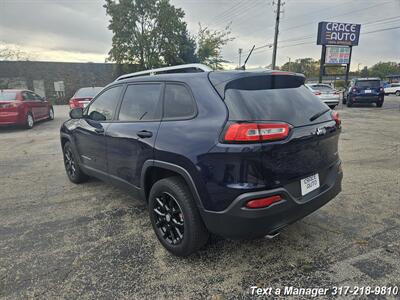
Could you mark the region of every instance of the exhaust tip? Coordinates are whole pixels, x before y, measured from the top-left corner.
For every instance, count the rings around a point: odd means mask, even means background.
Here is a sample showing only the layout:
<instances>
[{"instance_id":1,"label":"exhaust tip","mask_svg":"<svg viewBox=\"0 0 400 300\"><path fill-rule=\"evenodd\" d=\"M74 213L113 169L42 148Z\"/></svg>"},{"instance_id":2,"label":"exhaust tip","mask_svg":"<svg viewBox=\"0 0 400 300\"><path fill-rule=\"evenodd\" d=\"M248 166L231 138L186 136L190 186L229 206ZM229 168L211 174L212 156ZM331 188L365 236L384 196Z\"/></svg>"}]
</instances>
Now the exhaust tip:
<instances>
[{"instance_id":1,"label":"exhaust tip","mask_svg":"<svg viewBox=\"0 0 400 300\"><path fill-rule=\"evenodd\" d=\"M273 239L280 235L280 232L278 231L274 232L273 232L266 235L265 236L264 238L269 239Z\"/></svg>"}]
</instances>

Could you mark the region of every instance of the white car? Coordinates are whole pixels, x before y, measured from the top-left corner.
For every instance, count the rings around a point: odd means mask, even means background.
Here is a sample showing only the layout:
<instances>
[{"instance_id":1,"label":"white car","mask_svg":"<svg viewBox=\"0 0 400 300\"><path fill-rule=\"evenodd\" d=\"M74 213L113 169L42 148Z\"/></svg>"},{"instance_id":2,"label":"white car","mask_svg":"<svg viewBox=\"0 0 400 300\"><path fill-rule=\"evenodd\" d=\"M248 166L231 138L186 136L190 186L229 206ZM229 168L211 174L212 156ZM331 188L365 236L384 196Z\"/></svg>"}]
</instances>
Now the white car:
<instances>
[{"instance_id":1,"label":"white car","mask_svg":"<svg viewBox=\"0 0 400 300\"><path fill-rule=\"evenodd\" d=\"M395 94L396 96L400 96L400 83L394 83L387 85L384 89L384 93L388 95L389 94Z\"/></svg>"},{"instance_id":2,"label":"white car","mask_svg":"<svg viewBox=\"0 0 400 300\"><path fill-rule=\"evenodd\" d=\"M339 104L340 96L340 92L339 92L331 87L330 85L321 83L316 83L312 84L306 84L305 86L312 92L317 96L326 104L332 109Z\"/></svg>"}]
</instances>

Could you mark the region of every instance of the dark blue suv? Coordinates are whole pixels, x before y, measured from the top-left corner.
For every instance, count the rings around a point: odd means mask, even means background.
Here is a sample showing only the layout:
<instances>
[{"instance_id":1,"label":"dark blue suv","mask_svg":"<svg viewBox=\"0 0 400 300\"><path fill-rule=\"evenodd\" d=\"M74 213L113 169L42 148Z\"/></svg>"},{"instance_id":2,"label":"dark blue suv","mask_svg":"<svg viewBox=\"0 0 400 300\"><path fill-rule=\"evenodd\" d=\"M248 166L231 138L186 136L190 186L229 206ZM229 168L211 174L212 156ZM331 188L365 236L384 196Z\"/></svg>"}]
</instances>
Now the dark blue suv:
<instances>
[{"instance_id":1,"label":"dark blue suv","mask_svg":"<svg viewBox=\"0 0 400 300\"><path fill-rule=\"evenodd\" d=\"M382 82L379 78L358 78L352 80L349 85L348 90L344 93L343 100L343 104L347 104L348 107L352 107L356 103L375 103L377 107L382 107L384 100L384 90Z\"/></svg>"},{"instance_id":2,"label":"dark blue suv","mask_svg":"<svg viewBox=\"0 0 400 300\"><path fill-rule=\"evenodd\" d=\"M129 74L108 85L85 109L77 108L70 112L71 119L62 124L61 141L67 175L72 182L81 183L90 175L126 188L135 197L140 198L148 203L150 219L155 232L162 245L176 256L187 256L206 244L210 233L229 238L252 239L274 234L287 225L309 214L327 203L341 191L342 171L338 151L338 142L341 126L339 117L304 86L304 75L271 71L254 72L248 71L212 71L199 67L185 69L168 69L158 72Z\"/></svg>"}]
</instances>

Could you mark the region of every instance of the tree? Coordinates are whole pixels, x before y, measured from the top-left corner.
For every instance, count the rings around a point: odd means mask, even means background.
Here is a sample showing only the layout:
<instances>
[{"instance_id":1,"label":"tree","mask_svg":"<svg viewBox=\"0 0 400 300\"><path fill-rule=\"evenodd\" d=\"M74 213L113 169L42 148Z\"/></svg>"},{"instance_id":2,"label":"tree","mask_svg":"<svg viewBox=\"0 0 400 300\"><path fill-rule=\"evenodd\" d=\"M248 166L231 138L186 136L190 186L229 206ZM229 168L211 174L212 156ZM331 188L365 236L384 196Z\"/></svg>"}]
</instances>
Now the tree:
<instances>
[{"instance_id":1,"label":"tree","mask_svg":"<svg viewBox=\"0 0 400 300\"><path fill-rule=\"evenodd\" d=\"M315 60L312 58L301 58L299 59L294 60L296 61L290 63L290 71L292 72L301 73L305 75L307 77L313 77L318 76L319 72L319 61ZM281 68L281 70L289 71L289 64L287 61Z\"/></svg>"},{"instance_id":2,"label":"tree","mask_svg":"<svg viewBox=\"0 0 400 300\"><path fill-rule=\"evenodd\" d=\"M194 52L193 40L188 33L186 24L183 20L185 14L183 10L170 4L169 0L120 0L118 4L115 0L106 0L105 8L107 13L111 18L108 28L113 31L112 47L109 53L109 60L114 61L120 64L137 64L139 69L146 69L168 65L174 65L195 61Z\"/></svg>"},{"instance_id":3,"label":"tree","mask_svg":"<svg viewBox=\"0 0 400 300\"><path fill-rule=\"evenodd\" d=\"M400 67L399 63L393 62L379 62L369 68L369 76L374 77L378 77L382 79L386 77L387 75L392 74L400 74Z\"/></svg>"},{"instance_id":4,"label":"tree","mask_svg":"<svg viewBox=\"0 0 400 300\"><path fill-rule=\"evenodd\" d=\"M368 77L369 75L369 71L367 66L363 66L365 67L360 71L360 76L363 77Z\"/></svg>"},{"instance_id":5,"label":"tree","mask_svg":"<svg viewBox=\"0 0 400 300\"><path fill-rule=\"evenodd\" d=\"M222 63L225 63L229 61L223 59L221 52L223 46L235 39L232 37L230 37L231 32L229 29L229 25L222 30L212 30L206 27L202 27L199 23L199 30L197 38L197 56L200 62L210 66L214 69L222 69Z\"/></svg>"},{"instance_id":6,"label":"tree","mask_svg":"<svg viewBox=\"0 0 400 300\"><path fill-rule=\"evenodd\" d=\"M25 52L21 50L17 47L12 47L0 44L0 60L29 60L29 55Z\"/></svg>"}]
</instances>

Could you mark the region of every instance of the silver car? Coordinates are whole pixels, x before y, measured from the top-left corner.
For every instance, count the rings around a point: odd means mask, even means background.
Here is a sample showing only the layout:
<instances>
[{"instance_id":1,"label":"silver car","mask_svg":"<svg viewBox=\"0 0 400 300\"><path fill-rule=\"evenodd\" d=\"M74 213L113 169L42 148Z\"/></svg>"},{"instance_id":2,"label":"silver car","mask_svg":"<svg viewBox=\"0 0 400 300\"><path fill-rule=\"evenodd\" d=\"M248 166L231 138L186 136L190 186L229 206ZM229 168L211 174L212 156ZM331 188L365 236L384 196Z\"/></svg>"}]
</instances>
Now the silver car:
<instances>
[{"instance_id":1,"label":"silver car","mask_svg":"<svg viewBox=\"0 0 400 300\"><path fill-rule=\"evenodd\" d=\"M331 87L330 85L326 84L319 83L315 83L313 84L306 84L305 86L309 89L317 96L326 104L332 109L339 104L340 96L340 92L339 92Z\"/></svg>"}]
</instances>

